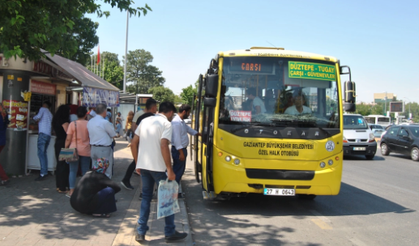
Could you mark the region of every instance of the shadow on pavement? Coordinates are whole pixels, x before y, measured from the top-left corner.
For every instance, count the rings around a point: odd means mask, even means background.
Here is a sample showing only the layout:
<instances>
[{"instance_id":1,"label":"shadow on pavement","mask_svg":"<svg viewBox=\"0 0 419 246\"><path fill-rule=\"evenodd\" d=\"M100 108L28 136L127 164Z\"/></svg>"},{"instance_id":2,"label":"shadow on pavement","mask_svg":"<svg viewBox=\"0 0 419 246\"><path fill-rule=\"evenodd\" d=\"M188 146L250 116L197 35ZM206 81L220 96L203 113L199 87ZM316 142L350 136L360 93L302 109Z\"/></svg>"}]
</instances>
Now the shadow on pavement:
<instances>
[{"instance_id":1,"label":"shadow on pavement","mask_svg":"<svg viewBox=\"0 0 419 246\"><path fill-rule=\"evenodd\" d=\"M318 196L312 201L302 200L296 197L283 197L265 196L257 194L251 194L245 197L235 198L225 201L211 201L203 200L201 184L196 183L192 169L187 170L187 179L182 180L186 195L186 204L188 208L189 220L196 236L195 241L198 245L231 245L247 245L281 245L287 243L287 233L297 233L296 228L284 226L278 226L279 223L269 223L273 218L283 221L283 225L286 225L289 218L314 220L320 214L324 216L341 216L364 215L387 213L410 213L415 211L388 200L345 183L341 184L340 194L336 196ZM318 245L313 243L301 241L301 245ZM259 220L256 224L251 218L256 216ZM264 220L268 223L259 223Z\"/></svg>"},{"instance_id":2,"label":"shadow on pavement","mask_svg":"<svg viewBox=\"0 0 419 246\"><path fill-rule=\"evenodd\" d=\"M118 200L117 206L118 210L109 219L99 218L93 218L92 216L81 214L73 210L67 197L63 194L57 192L55 183L56 175L51 175L42 181L37 182L33 180L39 175L39 171L32 171L30 175L25 176L18 178L12 178L10 184L6 187L0 187L0 245L1 243L1 238L18 242L23 241L15 245L30 245L35 244L38 240L53 239L90 240L96 235L100 242L102 242L106 245L112 244L113 239L118 231L133 198L135 192L122 189L116 196ZM127 146L126 142L116 143L115 149L124 151L124 156L115 157L115 163L113 181L119 183L125 173L127 167L132 160L129 150L123 150ZM133 175L131 181L132 185L137 189L139 182L139 176Z\"/></svg>"}]
</instances>

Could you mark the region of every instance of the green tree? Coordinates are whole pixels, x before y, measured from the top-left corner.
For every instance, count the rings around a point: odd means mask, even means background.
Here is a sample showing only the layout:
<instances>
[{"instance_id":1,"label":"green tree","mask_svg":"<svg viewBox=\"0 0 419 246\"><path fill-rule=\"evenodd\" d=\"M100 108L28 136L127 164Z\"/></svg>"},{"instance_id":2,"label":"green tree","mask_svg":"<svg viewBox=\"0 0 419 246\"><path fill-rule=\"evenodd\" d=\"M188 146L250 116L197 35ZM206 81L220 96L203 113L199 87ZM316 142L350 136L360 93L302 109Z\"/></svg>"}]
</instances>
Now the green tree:
<instances>
[{"instance_id":1,"label":"green tree","mask_svg":"<svg viewBox=\"0 0 419 246\"><path fill-rule=\"evenodd\" d=\"M175 99L175 96L172 90L168 88L161 86L157 86L159 87L154 87L150 89L149 89L148 93L151 94L153 94L153 98L158 101L161 102L167 101L170 102L174 103Z\"/></svg>"},{"instance_id":2,"label":"green tree","mask_svg":"<svg viewBox=\"0 0 419 246\"><path fill-rule=\"evenodd\" d=\"M127 55L127 81L135 85L135 93L147 93L151 88L161 86L165 83L165 79L162 76L162 72L156 67L149 64L153 61L153 57L150 52L146 51L143 49L138 49L134 51L130 51Z\"/></svg>"},{"instance_id":3,"label":"green tree","mask_svg":"<svg viewBox=\"0 0 419 246\"><path fill-rule=\"evenodd\" d=\"M98 24L85 17L85 14L96 13L98 17L109 16L109 11L101 11L101 5L94 0L63 1L61 0L39 1L16 0L12 1L0 1L0 53L3 53L6 58L15 57L27 58L30 60L38 60L45 56L43 49L52 54L59 54L67 58L76 60L82 64L85 64L89 58L87 52L99 43L96 34ZM131 0L104 0L104 2L123 11L127 10L132 15L139 16L147 14L147 11L152 9L146 4L144 7L139 7L135 8L131 7L134 2Z\"/></svg>"},{"instance_id":4,"label":"green tree","mask_svg":"<svg viewBox=\"0 0 419 246\"><path fill-rule=\"evenodd\" d=\"M175 95L174 104L176 105L184 103L182 98L178 95Z\"/></svg>"},{"instance_id":5,"label":"green tree","mask_svg":"<svg viewBox=\"0 0 419 246\"><path fill-rule=\"evenodd\" d=\"M384 111L384 103L379 103L375 104L371 109L371 113L369 114L378 115L385 115L386 113Z\"/></svg>"},{"instance_id":6,"label":"green tree","mask_svg":"<svg viewBox=\"0 0 419 246\"><path fill-rule=\"evenodd\" d=\"M365 104L366 103L361 103L356 105L356 113L358 114L362 114L360 115L366 116L371 114L371 105Z\"/></svg>"},{"instance_id":7,"label":"green tree","mask_svg":"<svg viewBox=\"0 0 419 246\"><path fill-rule=\"evenodd\" d=\"M182 99L183 103L190 104L188 105L192 106L193 100L193 96L196 95L197 91L197 89L192 87L192 85L190 85L187 87L182 89L182 93L181 91L180 96Z\"/></svg>"},{"instance_id":8,"label":"green tree","mask_svg":"<svg viewBox=\"0 0 419 246\"><path fill-rule=\"evenodd\" d=\"M99 67L94 62L93 67L90 59L85 66L91 71L96 73L98 76L103 77L108 82L112 84L122 90L123 88L123 81L124 73L123 68L120 64L120 62L118 58L118 54L107 52L106 51L101 53L101 63ZM96 55L92 57L95 62L96 60Z\"/></svg>"},{"instance_id":9,"label":"green tree","mask_svg":"<svg viewBox=\"0 0 419 246\"><path fill-rule=\"evenodd\" d=\"M105 80L122 90L123 88L124 68L120 64L120 62L117 54L108 52L103 52L101 55L101 60L103 56L104 62L103 66L104 78Z\"/></svg>"}]
</instances>

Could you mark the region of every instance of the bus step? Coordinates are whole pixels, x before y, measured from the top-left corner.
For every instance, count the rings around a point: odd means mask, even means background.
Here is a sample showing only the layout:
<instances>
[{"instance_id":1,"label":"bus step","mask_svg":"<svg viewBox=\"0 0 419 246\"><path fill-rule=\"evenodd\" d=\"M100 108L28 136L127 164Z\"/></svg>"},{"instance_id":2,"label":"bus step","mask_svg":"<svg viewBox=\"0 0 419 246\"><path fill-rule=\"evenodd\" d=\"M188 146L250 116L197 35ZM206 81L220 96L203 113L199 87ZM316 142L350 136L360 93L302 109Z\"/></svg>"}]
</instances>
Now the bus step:
<instances>
[{"instance_id":1,"label":"bus step","mask_svg":"<svg viewBox=\"0 0 419 246\"><path fill-rule=\"evenodd\" d=\"M209 192L205 191L202 191L203 199L206 200L212 200L216 198L216 197L213 191Z\"/></svg>"}]
</instances>

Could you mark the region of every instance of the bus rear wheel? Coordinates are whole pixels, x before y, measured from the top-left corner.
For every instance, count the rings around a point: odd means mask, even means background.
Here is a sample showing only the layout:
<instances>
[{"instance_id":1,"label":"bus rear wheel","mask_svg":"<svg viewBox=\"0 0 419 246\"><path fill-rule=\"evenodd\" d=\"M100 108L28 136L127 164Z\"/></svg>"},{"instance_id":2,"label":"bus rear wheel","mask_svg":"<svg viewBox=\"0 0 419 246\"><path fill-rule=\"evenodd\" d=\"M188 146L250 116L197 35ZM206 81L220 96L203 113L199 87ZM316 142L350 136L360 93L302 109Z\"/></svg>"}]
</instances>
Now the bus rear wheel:
<instances>
[{"instance_id":1,"label":"bus rear wheel","mask_svg":"<svg viewBox=\"0 0 419 246\"><path fill-rule=\"evenodd\" d=\"M299 194L298 197L299 199L306 200L314 200L316 197L316 195L309 195Z\"/></svg>"}]
</instances>

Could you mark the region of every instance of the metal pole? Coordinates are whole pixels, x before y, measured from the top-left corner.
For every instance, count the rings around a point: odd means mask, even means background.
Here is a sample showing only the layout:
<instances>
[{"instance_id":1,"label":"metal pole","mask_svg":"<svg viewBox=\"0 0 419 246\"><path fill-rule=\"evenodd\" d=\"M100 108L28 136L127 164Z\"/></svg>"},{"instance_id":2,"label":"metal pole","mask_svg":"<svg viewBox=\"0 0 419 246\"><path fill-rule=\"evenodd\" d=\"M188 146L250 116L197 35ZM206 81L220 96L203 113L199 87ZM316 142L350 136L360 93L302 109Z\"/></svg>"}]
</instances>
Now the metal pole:
<instances>
[{"instance_id":1,"label":"metal pole","mask_svg":"<svg viewBox=\"0 0 419 246\"><path fill-rule=\"evenodd\" d=\"M405 97L403 98L406 98L409 102L409 112L408 119L410 119L410 113L411 115L410 106L411 102L409 98Z\"/></svg>"},{"instance_id":2,"label":"metal pole","mask_svg":"<svg viewBox=\"0 0 419 246\"><path fill-rule=\"evenodd\" d=\"M123 89L123 93L126 93L126 81L127 65L127 55L128 39L128 34L129 18L129 13L127 10L127 15L126 32L126 40L125 51L124 68L124 74Z\"/></svg>"},{"instance_id":3,"label":"metal pole","mask_svg":"<svg viewBox=\"0 0 419 246\"><path fill-rule=\"evenodd\" d=\"M387 116L386 104L387 100L387 92L385 92L386 94L385 93L385 98L384 98L385 100L384 105L385 103L384 107L385 105L385 110L384 115Z\"/></svg>"}]
</instances>

